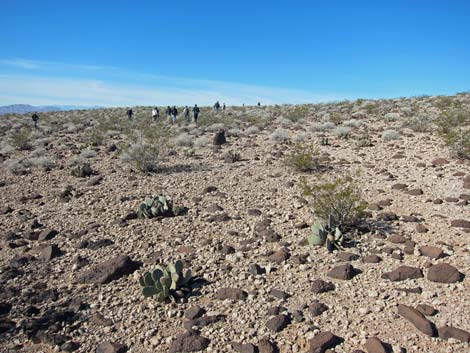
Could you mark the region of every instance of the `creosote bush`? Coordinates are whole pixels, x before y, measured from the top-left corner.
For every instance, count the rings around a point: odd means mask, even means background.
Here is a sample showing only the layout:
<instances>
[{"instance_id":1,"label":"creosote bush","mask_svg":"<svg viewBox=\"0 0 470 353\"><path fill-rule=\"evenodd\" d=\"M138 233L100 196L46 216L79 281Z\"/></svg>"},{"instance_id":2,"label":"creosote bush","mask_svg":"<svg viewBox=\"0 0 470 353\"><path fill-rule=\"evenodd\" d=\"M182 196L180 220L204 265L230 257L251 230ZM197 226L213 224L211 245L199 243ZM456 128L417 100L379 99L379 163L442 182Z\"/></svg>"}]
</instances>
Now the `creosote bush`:
<instances>
[{"instance_id":1,"label":"creosote bush","mask_svg":"<svg viewBox=\"0 0 470 353\"><path fill-rule=\"evenodd\" d=\"M470 159L470 112L459 110L445 113L436 121L438 128L438 133L444 141L451 149L453 153L457 158L466 159Z\"/></svg>"},{"instance_id":2,"label":"creosote bush","mask_svg":"<svg viewBox=\"0 0 470 353\"><path fill-rule=\"evenodd\" d=\"M320 169L320 164L317 152L311 146L307 146L298 144L295 147L285 159L286 165L292 168L297 171L302 172L314 171Z\"/></svg>"},{"instance_id":3,"label":"creosote bush","mask_svg":"<svg viewBox=\"0 0 470 353\"><path fill-rule=\"evenodd\" d=\"M339 177L334 180L329 182L318 182L314 184L310 184L304 179L301 180L300 185L303 195L311 199L311 203L315 217L319 218L323 222L327 222L331 216L335 221L335 225L340 228L350 226L355 224L363 217L363 213L367 206L366 202L363 199L359 188L351 177Z\"/></svg>"},{"instance_id":4,"label":"creosote bush","mask_svg":"<svg viewBox=\"0 0 470 353\"><path fill-rule=\"evenodd\" d=\"M12 130L9 137L9 143L14 147L19 150L29 150L31 147L30 141L31 131L30 129L26 127L21 127L23 128Z\"/></svg>"},{"instance_id":5,"label":"creosote bush","mask_svg":"<svg viewBox=\"0 0 470 353\"><path fill-rule=\"evenodd\" d=\"M282 128L277 128L271 135L271 139L276 142L279 142L288 140L289 136L288 131Z\"/></svg>"}]
</instances>

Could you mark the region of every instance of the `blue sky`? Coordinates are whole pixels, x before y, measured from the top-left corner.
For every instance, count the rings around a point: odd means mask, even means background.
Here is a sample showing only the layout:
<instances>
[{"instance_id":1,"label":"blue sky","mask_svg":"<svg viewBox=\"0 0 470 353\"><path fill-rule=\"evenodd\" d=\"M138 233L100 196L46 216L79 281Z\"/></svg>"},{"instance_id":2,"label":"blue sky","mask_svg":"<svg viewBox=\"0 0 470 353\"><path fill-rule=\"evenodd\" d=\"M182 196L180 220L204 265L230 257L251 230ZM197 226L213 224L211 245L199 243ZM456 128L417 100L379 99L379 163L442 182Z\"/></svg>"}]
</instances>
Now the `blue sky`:
<instances>
[{"instance_id":1,"label":"blue sky","mask_svg":"<svg viewBox=\"0 0 470 353\"><path fill-rule=\"evenodd\" d=\"M363 98L397 97L425 94L452 94L470 89L470 0L394 0L264 1L240 1L80 0L2 0L0 16L0 105L19 103L97 105L110 106L188 104L210 104L217 99L228 104L279 103L298 103Z\"/></svg>"}]
</instances>

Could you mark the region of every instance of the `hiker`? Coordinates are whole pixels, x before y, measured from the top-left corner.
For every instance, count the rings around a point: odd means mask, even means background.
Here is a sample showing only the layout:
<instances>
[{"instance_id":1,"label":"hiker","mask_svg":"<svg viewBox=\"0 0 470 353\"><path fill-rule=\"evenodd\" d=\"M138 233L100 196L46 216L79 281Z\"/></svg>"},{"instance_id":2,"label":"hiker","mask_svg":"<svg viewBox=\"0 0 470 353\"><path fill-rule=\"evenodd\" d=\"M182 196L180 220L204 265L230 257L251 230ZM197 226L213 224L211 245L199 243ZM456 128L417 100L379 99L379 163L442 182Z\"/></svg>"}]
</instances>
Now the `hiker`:
<instances>
[{"instance_id":1,"label":"hiker","mask_svg":"<svg viewBox=\"0 0 470 353\"><path fill-rule=\"evenodd\" d=\"M178 111L176 107L177 106L173 106L173 108L171 108L172 123L176 123L177 115L178 115Z\"/></svg>"},{"instance_id":2,"label":"hiker","mask_svg":"<svg viewBox=\"0 0 470 353\"><path fill-rule=\"evenodd\" d=\"M132 119L133 113L132 109L128 109L127 112L128 119L130 120Z\"/></svg>"},{"instance_id":3,"label":"hiker","mask_svg":"<svg viewBox=\"0 0 470 353\"><path fill-rule=\"evenodd\" d=\"M188 106L185 106L185 107L183 111L183 115L187 123L191 122L190 121L190 112Z\"/></svg>"},{"instance_id":4,"label":"hiker","mask_svg":"<svg viewBox=\"0 0 470 353\"><path fill-rule=\"evenodd\" d=\"M155 120L153 121L158 121L159 117L159 111L158 107L154 107L152 111L152 118Z\"/></svg>"},{"instance_id":5,"label":"hiker","mask_svg":"<svg viewBox=\"0 0 470 353\"><path fill-rule=\"evenodd\" d=\"M194 120L197 127L198 114L199 115L200 110L197 105L196 103L192 110L193 112Z\"/></svg>"},{"instance_id":6,"label":"hiker","mask_svg":"<svg viewBox=\"0 0 470 353\"><path fill-rule=\"evenodd\" d=\"M222 110L225 111L226 109L226 105L227 104L223 103Z\"/></svg>"},{"instance_id":7,"label":"hiker","mask_svg":"<svg viewBox=\"0 0 470 353\"><path fill-rule=\"evenodd\" d=\"M38 126L39 117L37 113L35 113L32 115L32 119L34 123L34 127L37 128Z\"/></svg>"},{"instance_id":8,"label":"hiker","mask_svg":"<svg viewBox=\"0 0 470 353\"><path fill-rule=\"evenodd\" d=\"M218 100L214 105L214 107L213 107L215 112L218 113L218 112L220 108L220 104Z\"/></svg>"},{"instance_id":9,"label":"hiker","mask_svg":"<svg viewBox=\"0 0 470 353\"><path fill-rule=\"evenodd\" d=\"M165 113L166 117L170 118L171 113L171 109L170 106L167 106Z\"/></svg>"},{"instance_id":10,"label":"hiker","mask_svg":"<svg viewBox=\"0 0 470 353\"><path fill-rule=\"evenodd\" d=\"M259 108L261 105L261 103L259 101L257 105L258 105Z\"/></svg>"}]
</instances>

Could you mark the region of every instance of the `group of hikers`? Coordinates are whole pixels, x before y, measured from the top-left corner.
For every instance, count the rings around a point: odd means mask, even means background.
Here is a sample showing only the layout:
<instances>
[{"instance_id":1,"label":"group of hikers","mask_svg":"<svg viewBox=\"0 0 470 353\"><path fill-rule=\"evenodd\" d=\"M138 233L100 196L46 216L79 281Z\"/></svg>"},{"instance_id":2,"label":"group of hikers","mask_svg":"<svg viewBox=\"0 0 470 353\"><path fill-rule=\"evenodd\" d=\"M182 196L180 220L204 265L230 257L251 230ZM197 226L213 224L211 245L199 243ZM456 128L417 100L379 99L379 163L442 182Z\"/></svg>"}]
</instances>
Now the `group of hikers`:
<instances>
[{"instance_id":1,"label":"group of hikers","mask_svg":"<svg viewBox=\"0 0 470 353\"><path fill-rule=\"evenodd\" d=\"M190 111L192 111L194 122L197 126L200 109L196 103L192 109L187 106L184 107L183 112L183 116L186 122L190 123L191 120L190 115ZM165 115L169 118L172 124L175 124L178 116L178 111L175 105L172 107L168 106L165 111ZM152 110L152 117L154 121L159 121L160 117L160 111L158 107L154 107ZM219 113L220 109L225 112L226 108L225 102L221 106L218 100L213 107L214 112ZM39 117L37 113L33 113L32 117L33 122L36 129L38 127ZM129 108L127 111L127 116L130 121L134 114L132 109ZM258 107L260 104L258 101Z\"/></svg>"},{"instance_id":2,"label":"group of hikers","mask_svg":"<svg viewBox=\"0 0 470 353\"><path fill-rule=\"evenodd\" d=\"M200 109L196 103L192 109L187 106L184 107L182 113L184 118L187 123L191 123L191 117L190 115L192 110L193 119L196 126L198 123L198 118L200 113ZM177 120L179 114L178 110L175 105L174 107L167 106L165 112L165 116L170 119L171 124L175 124ZM160 111L158 107L154 107L152 110L152 117L154 121L160 121ZM221 106L218 100L213 106L214 112L218 113L222 106L222 110L225 111L226 107L225 103ZM127 112L127 116L130 121L133 117L133 110L128 108Z\"/></svg>"}]
</instances>

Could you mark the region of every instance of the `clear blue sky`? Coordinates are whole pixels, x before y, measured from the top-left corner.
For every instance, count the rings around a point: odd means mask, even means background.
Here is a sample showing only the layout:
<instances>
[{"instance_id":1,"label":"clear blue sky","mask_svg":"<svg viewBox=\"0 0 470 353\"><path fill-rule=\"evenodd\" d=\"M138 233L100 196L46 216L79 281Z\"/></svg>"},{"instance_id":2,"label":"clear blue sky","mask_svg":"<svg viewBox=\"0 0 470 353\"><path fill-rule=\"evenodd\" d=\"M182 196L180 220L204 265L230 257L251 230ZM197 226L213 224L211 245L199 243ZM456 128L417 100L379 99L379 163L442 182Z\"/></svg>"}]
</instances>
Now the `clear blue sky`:
<instances>
[{"instance_id":1,"label":"clear blue sky","mask_svg":"<svg viewBox=\"0 0 470 353\"><path fill-rule=\"evenodd\" d=\"M101 105L168 104L208 104L218 99L229 104L253 103L260 100L264 103L293 103L343 99L391 97L425 94L451 94L470 89L470 1L466 0L369 0L290 1L240 0L236 1L82 0L2 0L0 15L0 105L16 103Z\"/></svg>"}]
</instances>

